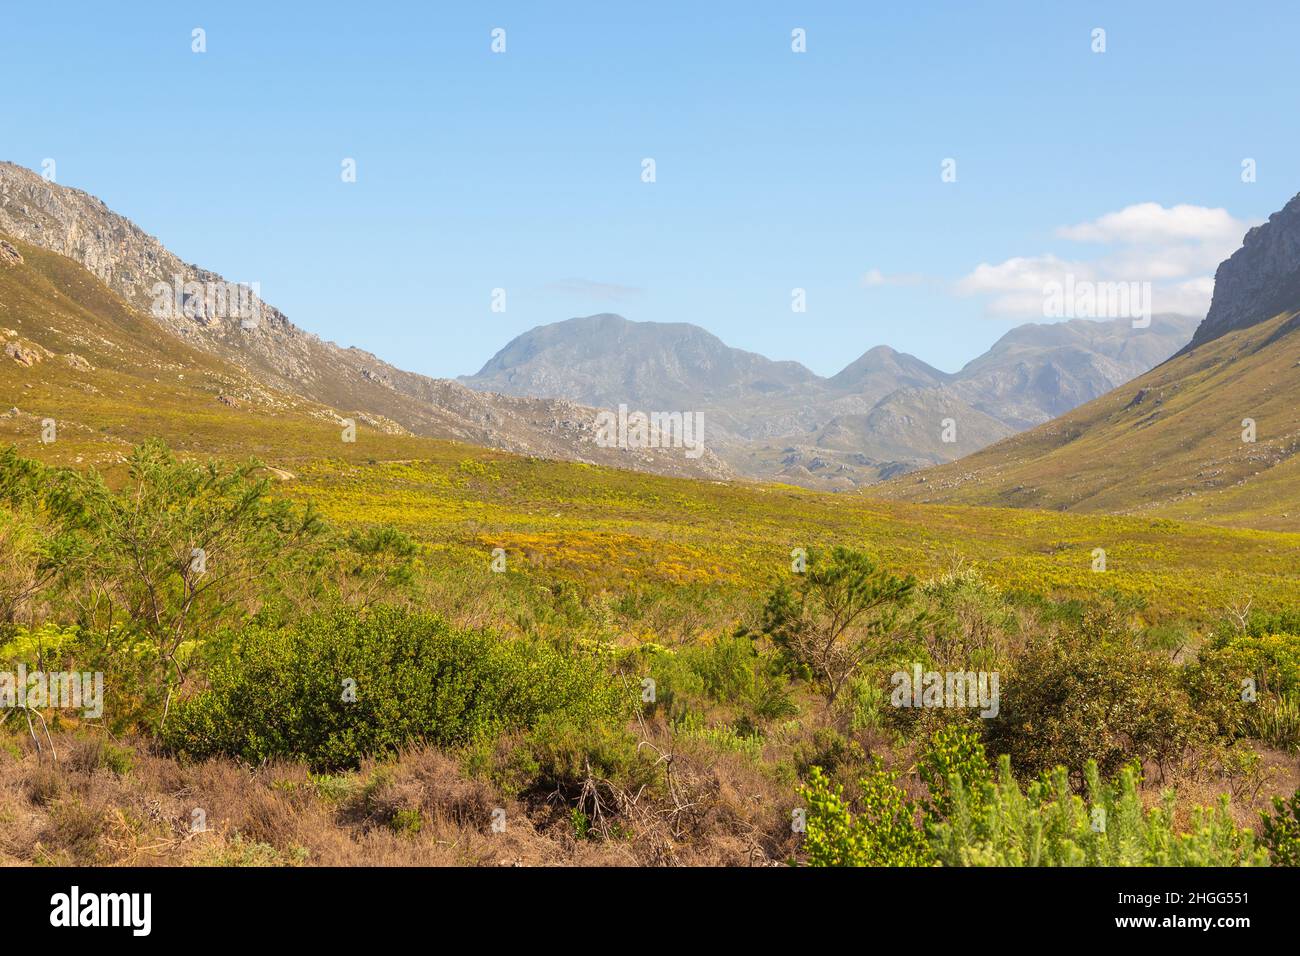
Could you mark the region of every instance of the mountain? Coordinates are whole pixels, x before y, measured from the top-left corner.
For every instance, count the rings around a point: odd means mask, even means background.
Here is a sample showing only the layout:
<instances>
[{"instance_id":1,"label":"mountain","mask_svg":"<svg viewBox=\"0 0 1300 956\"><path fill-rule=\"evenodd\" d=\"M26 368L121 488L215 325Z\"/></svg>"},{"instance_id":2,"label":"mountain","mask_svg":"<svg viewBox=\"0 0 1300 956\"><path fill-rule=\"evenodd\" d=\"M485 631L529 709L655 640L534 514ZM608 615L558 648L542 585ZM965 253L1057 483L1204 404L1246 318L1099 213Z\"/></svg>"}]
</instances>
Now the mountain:
<instances>
[{"instance_id":1,"label":"mountain","mask_svg":"<svg viewBox=\"0 0 1300 956\"><path fill-rule=\"evenodd\" d=\"M605 313L546 325L519 335L491 358L477 374L459 379L472 388L513 395L566 399L609 409L622 404L641 410L699 410L704 414L710 447L740 475L822 488L848 489L966 455L1026 427L1040 424L1150 369L1188 341L1197 320L1182 316L1156 316L1147 329L1133 329L1130 320L1021 326L1004 335L989 351L955 374L945 373L912 356L882 345L870 349L835 375L824 379L795 362L778 362L729 346L703 329L687 323L636 322ZM943 423L950 419L958 424L946 442Z\"/></svg>"},{"instance_id":2,"label":"mountain","mask_svg":"<svg viewBox=\"0 0 1300 956\"><path fill-rule=\"evenodd\" d=\"M1099 321L1076 319L1060 323L1023 325L1006 333L983 355L968 363L955 377L955 391L977 409L1018 430L1048 421L1142 374L1174 354L1191 337L1198 320L1189 316L1167 314L1153 316L1149 328L1134 329L1130 320Z\"/></svg>"},{"instance_id":3,"label":"mountain","mask_svg":"<svg viewBox=\"0 0 1300 956\"><path fill-rule=\"evenodd\" d=\"M1287 277L1300 273L1299 198L1248 235L1242 247L1220 266L1210 310L1187 349L1137 379L1048 423L1005 440L956 462L899 478L871 490L875 495L921 502L949 502L1164 516L1280 530L1300 530L1300 286L1289 286ZM1276 310L1261 320L1263 309Z\"/></svg>"},{"instance_id":4,"label":"mountain","mask_svg":"<svg viewBox=\"0 0 1300 956\"><path fill-rule=\"evenodd\" d=\"M434 379L399 369L360 349L340 347L302 330L258 296L246 293L237 310L229 304L237 295L220 275L183 262L152 237L87 193L54 184L15 164L0 163L0 237L9 241L0 320L15 333L9 344L21 351L23 342L58 353L68 341L111 343L114 368L161 362L169 373L193 365L214 370L192 408L197 415L232 414L232 403L269 410L297 404L308 416L356 420L363 437L367 432L449 439L541 457L560 457L704 478L727 478L731 471L710 453L691 459L680 449L625 449L602 447L596 442L596 411L568 400L543 400L485 394L448 380ZM0 360L0 386L22 407L10 385L27 390L49 367ZM134 395L136 388L109 384L83 383L104 393L98 413L113 416L108 399ZM182 290L179 296L159 295L159 287ZM106 324L114 329L113 335L89 330ZM213 409L222 396L229 402Z\"/></svg>"},{"instance_id":5,"label":"mountain","mask_svg":"<svg viewBox=\"0 0 1300 956\"><path fill-rule=\"evenodd\" d=\"M805 387L819 380L812 372L795 362L774 362L757 354L729 347L704 329L685 323L632 322L618 315L603 314L571 319L536 328L515 338L487 362L476 376L460 379L473 387L513 395L572 398L594 406L608 406L631 400L640 407L655 409L692 409L757 392L761 394Z\"/></svg>"},{"instance_id":6,"label":"mountain","mask_svg":"<svg viewBox=\"0 0 1300 956\"><path fill-rule=\"evenodd\" d=\"M858 390L866 388L881 390L882 396L895 388L909 386L935 386L947 381L951 376L936 369L919 359L906 353L900 353L888 346L883 345L872 348L827 381L831 388L839 390ZM881 382L888 383L882 388Z\"/></svg>"},{"instance_id":7,"label":"mountain","mask_svg":"<svg viewBox=\"0 0 1300 956\"><path fill-rule=\"evenodd\" d=\"M1017 328L957 374L946 374L909 355L881 346L870 349L835 375L826 379L795 362L776 361L729 346L697 325L639 322L604 313L535 328L510 342L475 375L455 382L408 372L358 348L344 348L306 332L249 289L228 283L218 274L180 260L155 239L87 193L57 185L13 163L0 163L0 236L11 243L11 295L40 300L34 271L48 280L57 272L78 289L77 296L32 305L34 312L11 314L13 365L0 364L15 386L28 391L52 366L24 361L44 349L60 355L56 332L75 332L78 323L32 324L40 308L52 316L112 316L122 337L112 338L124 356L144 325L118 322L119 305L176 344L168 370L208 357L217 365L194 408L233 414L292 406L315 420L352 418L366 433L456 440L540 457L559 457L703 478L749 477L842 491L960 457L1099 395L1173 353L1186 340L1191 321L1167 316L1138 331L1123 323L1071 323ZM705 451L697 456L682 448L604 448L597 415L625 404L633 411L702 413ZM76 263L104 289L70 278L40 250ZM84 382L105 394L98 413L108 414L107 399L134 396ZM113 418L129 430L130 415Z\"/></svg>"},{"instance_id":8,"label":"mountain","mask_svg":"<svg viewBox=\"0 0 1300 956\"><path fill-rule=\"evenodd\" d=\"M1295 309L1300 302L1300 194L1264 223L1251 229L1244 238L1243 245L1217 268L1211 306L1204 321L1196 331L1187 349L1192 349L1234 330L1243 329L1267 320L1282 312Z\"/></svg>"}]
</instances>

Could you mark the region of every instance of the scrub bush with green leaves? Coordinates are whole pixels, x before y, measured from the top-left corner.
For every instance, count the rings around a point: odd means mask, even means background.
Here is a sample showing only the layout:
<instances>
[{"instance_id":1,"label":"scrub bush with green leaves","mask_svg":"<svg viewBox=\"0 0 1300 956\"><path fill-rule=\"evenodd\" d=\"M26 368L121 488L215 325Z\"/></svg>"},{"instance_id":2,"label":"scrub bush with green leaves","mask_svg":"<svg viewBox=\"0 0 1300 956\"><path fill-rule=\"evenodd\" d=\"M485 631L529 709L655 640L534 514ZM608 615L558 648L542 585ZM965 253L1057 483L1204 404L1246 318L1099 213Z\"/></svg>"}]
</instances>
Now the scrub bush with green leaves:
<instances>
[{"instance_id":1,"label":"scrub bush with green leaves","mask_svg":"<svg viewBox=\"0 0 1300 956\"><path fill-rule=\"evenodd\" d=\"M454 629L438 618L383 606L364 614L348 607L314 615L286 628L254 627L242 633L228 656L210 668L208 688L179 703L164 739L175 752L195 759L224 753L256 764L271 758L303 758L317 772L358 766L364 757L395 754L411 744L460 745L510 732L531 729L545 718L564 717L587 725L614 722L629 717L630 693L594 656L562 651L543 643Z\"/></svg>"}]
</instances>

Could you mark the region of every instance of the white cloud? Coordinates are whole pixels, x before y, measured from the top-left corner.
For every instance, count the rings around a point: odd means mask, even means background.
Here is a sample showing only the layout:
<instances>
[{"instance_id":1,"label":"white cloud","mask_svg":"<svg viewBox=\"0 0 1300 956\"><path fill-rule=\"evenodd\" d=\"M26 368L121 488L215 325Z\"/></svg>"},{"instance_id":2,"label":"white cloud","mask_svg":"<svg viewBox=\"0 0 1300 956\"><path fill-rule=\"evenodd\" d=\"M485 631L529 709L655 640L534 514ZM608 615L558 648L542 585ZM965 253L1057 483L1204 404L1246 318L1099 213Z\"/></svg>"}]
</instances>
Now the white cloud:
<instances>
[{"instance_id":1,"label":"white cloud","mask_svg":"<svg viewBox=\"0 0 1300 956\"><path fill-rule=\"evenodd\" d=\"M1050 254L1014 257L995 264L982 263L955 283L952 290L959 295L988 297L985 313L992 318L1044 318L1045 287L1067 281L1150 283L1153 311L1203 314L1208 308L1213 289L1213 274L1218 264L1236 249L1252 223L1237 219L1223 209L1186 205L1167 207L1151 202L1132 205L1088 222L1058 228L1055 234L1068 241L1101 244L1108 247L1099 255L1066 259Z\"/></svg>"},{"instance_id":2,"label":"white cloud","mask_svg":"<svg viewBox=\"0 0 1300 956\"><path fill-rule=\"evenodd\" d=\"M1158 243L1193 241L1239 244L1249 224L1232 217L1225 209L1181 204L1166 208L1153 201L1131 205L1115 212L1108 213L1090 222L1058 228L1057 234L1063 238L1083 242Z\"/></svg>"}]
</instances>

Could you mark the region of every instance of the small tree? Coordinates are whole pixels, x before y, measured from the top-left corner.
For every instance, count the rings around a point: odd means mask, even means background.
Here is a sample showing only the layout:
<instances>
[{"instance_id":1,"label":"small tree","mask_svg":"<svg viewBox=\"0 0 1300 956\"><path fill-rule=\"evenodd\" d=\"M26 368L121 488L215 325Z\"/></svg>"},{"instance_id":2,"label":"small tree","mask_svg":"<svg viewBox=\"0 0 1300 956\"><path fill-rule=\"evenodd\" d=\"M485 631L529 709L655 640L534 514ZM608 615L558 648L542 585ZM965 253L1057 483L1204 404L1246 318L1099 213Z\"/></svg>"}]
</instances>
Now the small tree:
<instances>
[{"instance_id":1,"label":"small tree","mask_svg":"<svg viewBox=\"0 0 1300 956\"><path fill-rule=\"evenodd\" d=\"M391 599L395 594L410 588L415 580L418 567L419 547L409 536L387 525L349 531L344 535L338 535L332 545L340 596L348 603L365 609L380 599Z\"/></svg>"},{"instance_id":2,"label":"small tree","mask_svg":"<svg viewBox=\"0 0 1300 956\"><path fill-rule=\"evenodd\" d=\"M44 503L51 521L47 561L57 572L83 624L110 638L116 635L151 675L149 695L161 698L163 720L174 689L185 681L187 644L201 635L207 636L255 611L283 568L320 534L323 526L312 509L269 497L270 482L257 474L263 466L256 460L232 467L179 461L160 440L137 447L129 460L128 480L122 489L114 492L97 472L53 471Z\"/></svg>"},{"instance_id":3,"label":"small tree","mask_svg":"<svg viewBox=\"0 0 1300 956\"><path fill-rule=\"evenodd\" d=\"M880 568L868 554L836 546L828 555L809 553L806 570L794 587L782 582L771 594L764 608L762 629L794 663L809 670L826 688L828 700L833 704L842 689L863 664L879 656L895 636L916 627L923 620L920 614L903 621L902 613L911 602L916 585L914 577L899 578Z\"/></svg>"}]
</instances>

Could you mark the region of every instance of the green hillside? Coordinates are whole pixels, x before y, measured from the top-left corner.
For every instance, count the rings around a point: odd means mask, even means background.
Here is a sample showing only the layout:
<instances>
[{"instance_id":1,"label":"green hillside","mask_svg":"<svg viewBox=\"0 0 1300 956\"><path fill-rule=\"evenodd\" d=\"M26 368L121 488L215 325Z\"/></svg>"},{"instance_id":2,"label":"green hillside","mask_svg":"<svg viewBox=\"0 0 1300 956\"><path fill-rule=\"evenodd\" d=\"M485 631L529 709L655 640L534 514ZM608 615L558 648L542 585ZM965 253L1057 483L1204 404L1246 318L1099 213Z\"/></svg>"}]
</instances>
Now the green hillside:
<instances>
[{"instance_id":1,"label":"green hillside","mask_svg":"<svg viewBox=\"0 0 1300 956\"><path fill-rule=\"evenodd\" d=\"M1053 421L1010 438L959 461L901 477L871 490L894 500L1009 506L1086 513L1096 512L1165 517L1260 529L1300 530L1300 314L1287 313L1255 326L1230 333L1178 356L1132 382ZM1243 441L1244 420L1255 422L1255 442Z\"/></svg>"}]
</instances>

